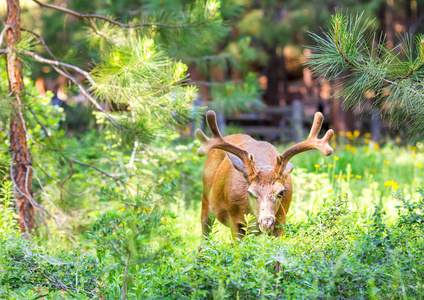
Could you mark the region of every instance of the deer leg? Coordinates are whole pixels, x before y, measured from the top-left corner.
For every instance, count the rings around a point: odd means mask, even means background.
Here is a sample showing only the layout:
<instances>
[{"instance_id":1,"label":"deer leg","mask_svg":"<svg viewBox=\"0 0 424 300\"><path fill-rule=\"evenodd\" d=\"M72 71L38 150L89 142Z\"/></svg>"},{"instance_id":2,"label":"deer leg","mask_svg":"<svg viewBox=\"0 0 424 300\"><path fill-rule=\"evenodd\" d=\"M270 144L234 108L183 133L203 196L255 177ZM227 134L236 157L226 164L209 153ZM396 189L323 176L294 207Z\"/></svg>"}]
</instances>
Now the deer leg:
<instances>
[{"instance_id":1,"label":"deer leg","mask_svg":"<svg viewBox=\"0 0 424 300\"><path fill-rule=\"evenodd\" d=\"M205 195L203 195L202 198L202 206L201 217L202 233L203 237L208 237L211 232L213 223L215 219L213 215L210 210L209 203Z\"/></svg>"},{"instance_id":2,"label":"deer leg","mask_svg":"<svg viewBox=\"0 0 424 300\"><path fill-rule=\"evenodd\" d=\"M276 218L276 222L273 232L272 230L272 235L276 237L281 237L284 233L284 229L283 227L286 220L285 216L278 216L277 214Z\"/></svg>"},{"instance_id":3,"label":"deer leg","mask_svg":"<svg viewBox=\"0 0 424 300\"><path fill-rule=\"evenodd\" d=\"M239 240L245 237L246 233L245 226L243 223L244 220L235 220L232 218L231 217L230 223L230 227L232 235L234 240Z\"/></svg>"}]
</instances>

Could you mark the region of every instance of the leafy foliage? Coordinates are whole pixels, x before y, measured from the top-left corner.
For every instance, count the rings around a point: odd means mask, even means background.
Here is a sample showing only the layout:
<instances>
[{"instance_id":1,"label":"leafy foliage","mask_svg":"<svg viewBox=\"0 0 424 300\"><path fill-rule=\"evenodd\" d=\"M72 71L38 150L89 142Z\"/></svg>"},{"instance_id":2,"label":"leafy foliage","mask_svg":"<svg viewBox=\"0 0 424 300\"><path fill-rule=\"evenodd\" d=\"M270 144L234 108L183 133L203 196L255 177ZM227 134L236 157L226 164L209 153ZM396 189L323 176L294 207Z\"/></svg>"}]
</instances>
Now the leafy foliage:
<instances>
[{"instance_id":1,"label":"leafy foliage","mask_svg":"<svg viewBox=\"0 0 424 300\"><path fill-rule=\"evenodd\" d=\"M419 201L414 201L410 199L406 199L397 193L396 198L402 202L403 205L397 206L398 210L399 218L398 224L402 227L405 226L409 228L416 228L418 232L424 229L424 198ZM424 189L419 189L418 191L420 195L424 197Z\"/></svg>"},{"instance_id":2,"label":"leafy foliage","mask_svg":"<svg viewBox=\"0 0 424 300\"><path fill-rule=\"evenodd\" d=\"M229 115L238 112L242 111L246 111L263 106L262 102L260 99L260 88L256 79L256 76L251 72L247 77L245 82L241 85L225 85L221 87L215 87L212 91L213 98L216 99L213 103L214 108L218 109ZM245 101L251 97L253 98L249 101Z\"/></svg>"},{"instance_id":3,"label":"leafy foliage","mask_svg":"<svg viewBox=\"0 0 424 300\"><path fill-rule=\"evenodd\" d=\"M40 293L34 291L32 296L36 297L40 297L43 288L45 288L45 292L52 291L62 291L71 295L79 294L83 295L96 296L96 289L98 278L95 271L97 266L96 258L92 256L89 252L79 253L80 249L76 252L53 248L48 250L39 247L36 240L29 241L22 237L17 228L16 213L12 205L12 186L11 182L5 182L0 190L0 197L3 203L0 207L0 284L2 288L0 291L0 298L9 299L30 299L29 293L26 293L26 289L41 288ZM16 296L20 294L22 297Z\"/></svg>"}]
</instances>

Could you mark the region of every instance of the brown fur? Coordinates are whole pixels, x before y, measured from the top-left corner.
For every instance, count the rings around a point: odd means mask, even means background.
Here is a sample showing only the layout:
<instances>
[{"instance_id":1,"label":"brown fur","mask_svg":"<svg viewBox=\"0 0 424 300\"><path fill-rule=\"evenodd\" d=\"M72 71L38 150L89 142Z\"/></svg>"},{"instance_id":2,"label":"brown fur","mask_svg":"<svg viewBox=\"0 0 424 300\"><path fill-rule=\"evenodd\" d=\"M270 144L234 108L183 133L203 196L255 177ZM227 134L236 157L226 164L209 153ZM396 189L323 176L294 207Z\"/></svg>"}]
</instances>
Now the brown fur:
<instances>
[{"instance_id":1,"label":"brown fur","mask_svg":"<svg viewBox=\"0 0 424 300\"><path fill-rule=\"evenodd\" d=\"M256 217L258 226L262 232L270 233L277 237L281 235L292 197L292 188L291 173L293 166L289 161L293 156L302 152L314 149L321 151L325 155L331 155L333 151L329 144L334 132L329 129L321 140L317 138L323 121L323 116L320 112L315 114L314 121L308 139L286 149L281 155L275 147L266 142L259 142L247 135L239 134L222 137L219 131L216 121L216 114L210 110L206 115L207 122L212 134L211 140L200 129L196 129L196 136L202 142L197 152L200 157L209 154L204 167L203 178L204 189L202 199L202 208L201 217L203 236L209 235L213 220L212 215L225 225L231 228L234 237L238 238L244 235L245 215L250 214Z\"/></svg>"},{"instance_id":2,"label":"brown fur","mask_svg":"<svg viewBox=\"0 0 424 300\"><path fill-rule=\"evenodd\" d=\"M210 152L204 167L203 178L203 183L204 189L202 201L202 210L201 217L203 234L207 235L210 231L211 222L209 217L211 213L223 224L230 227L234 237L237 237L244 232L242 223L246 223L244 216L248 214L256 215L249 204L248 192L249 184L240 172L234 168L223 150L213 149ZM258 142L249 136L240 134L236 134L225 137L224 140L253 154L257 165L261 171L252 181L250 186L256 187L258 194L266 192L264 191L277 192L273 190L274 186L284 185L286 192L279 202L279 206L275 214L276 220L276 225L272 235L280 236L282 232L281 226L285 223L292 196L292 185L290 173L286 178L284 183L281 177L276 177L272 170L277 158L280 154L276 148L270 144L265 142Z\"/></svg>"}]
</instances>

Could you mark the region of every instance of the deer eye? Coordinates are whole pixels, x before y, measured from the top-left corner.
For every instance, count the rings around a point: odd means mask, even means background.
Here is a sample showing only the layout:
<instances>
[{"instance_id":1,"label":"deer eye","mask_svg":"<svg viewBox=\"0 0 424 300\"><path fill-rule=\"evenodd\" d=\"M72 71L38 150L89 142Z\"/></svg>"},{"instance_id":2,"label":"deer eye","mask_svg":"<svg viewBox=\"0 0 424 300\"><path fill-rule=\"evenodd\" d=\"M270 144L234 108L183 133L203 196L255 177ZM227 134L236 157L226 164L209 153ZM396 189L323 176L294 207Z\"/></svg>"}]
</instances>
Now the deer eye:
<instances>
[{"instance_id":1,"label":"deer eye","mask_svg":"<svg viewBox=\"0 0 424 300\"><path fill-rule=\"evenodd\" d=\"M276 195L278 198L280 198L284 196L286 192L286 190L283 190L279 191Z\"/></svg>"}]
</instances>

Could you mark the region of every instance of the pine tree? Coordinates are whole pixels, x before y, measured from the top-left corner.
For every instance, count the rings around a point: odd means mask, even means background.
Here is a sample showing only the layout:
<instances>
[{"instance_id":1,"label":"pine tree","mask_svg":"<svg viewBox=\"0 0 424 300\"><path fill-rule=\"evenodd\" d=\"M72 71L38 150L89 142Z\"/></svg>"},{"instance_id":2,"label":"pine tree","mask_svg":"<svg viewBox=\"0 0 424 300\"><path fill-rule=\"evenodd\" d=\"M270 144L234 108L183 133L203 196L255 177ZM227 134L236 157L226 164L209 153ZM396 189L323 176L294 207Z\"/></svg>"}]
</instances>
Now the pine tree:
<instances>
[{"instance_id":1,"label":"pine tree","mask_svg":"<svg viewBox=\"0 0 424 300\"><path fill-rule=\"evenodd\" d=\"M376 28L371 20L363 18L363 14L353 15L345 15L341 13L335 13L331 18L329 29L321 35L310 33L317 45L311 47L313 52L308 63L314 73L328 80L332 80L343 74L343 80L336 96L342 98L342 105L346 108L352 108L359 112L363 111L369 102L369 98L373 98L372 107L378 110L382 118L394 126L404 128L408 137L424 138L424 88L423 84L424 74L424 37L420 34L414 35L405 33L400 43L391 49L387 45L385 35L376 35Z\"/></svg>"},{"instance_id":2,"label":"pine tree","mask_svg":"<svg viewBox=\"0 0 424 300\"><path fill-rule=\"evenodd\" d=\"M10 93L2 101L3 108L7 109L7 117L10 121L10 148L12 161L11 176L14 184L21 230L30 233L34 225L34 209L53 218L52 214L35 201L32 191L32 176L38 179L36 172L42 172L42 167L31 156L30 150L53 154L69 164L73 174L72 164L79 164L91 168L119 182L124 181L90 164L76 160L60 142L59 137L51 135L42 121L44 116L35 114L33 108L39 98L28 90L23 83L24 79L22 65L32 66L36 63L47 65L63 76L89 100L96 111L96 120L115 132L124 145L134 148L134 152L149 143L157 134L170 127L182 124L188 120L192 111L191 103L196 96L196 87L187 84L187 65L173 58L171 49L178 45L194 43L201 36L204 48L210 48L228 32L220 14L220 2L215 0L207 1L195 1L170 13L144 10L140 16L123 23L111 17L95 14L86 14L37 0L32 0L43 8L79 19L85 25L86 39L89 43L90 51L97 53L94 66L87 65L79 66L69 58L58 59L49 48L43 37L30 28L21 28L20 19L21 9L19 0L7 0L7 22L0 35L0 54L6 54ZM42 127L46 138L40 141L33 135L30 126ZM120 109L110 111L104 109L104 102ZM191 47L192 54L203 49ZM4 35L6 39L6 45L2 48ZM56 180L63 189L63 184Z\"/></svg>"}]
</instances>

